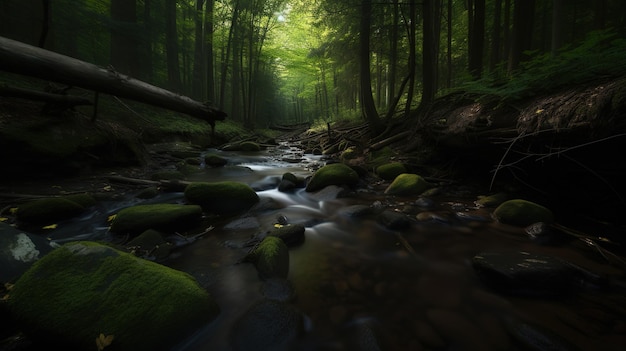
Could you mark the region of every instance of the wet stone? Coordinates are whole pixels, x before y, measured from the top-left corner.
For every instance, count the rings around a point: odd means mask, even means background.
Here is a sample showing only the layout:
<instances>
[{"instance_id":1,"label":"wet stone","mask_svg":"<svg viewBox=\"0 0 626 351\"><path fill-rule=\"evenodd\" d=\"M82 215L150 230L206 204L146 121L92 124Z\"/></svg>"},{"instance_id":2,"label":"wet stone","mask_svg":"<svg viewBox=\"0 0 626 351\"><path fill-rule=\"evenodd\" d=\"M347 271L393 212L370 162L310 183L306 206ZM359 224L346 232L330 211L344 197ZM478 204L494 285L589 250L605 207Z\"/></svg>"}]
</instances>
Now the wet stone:
<instances>
[{"instance_id":1,"label":"wet stone","mask_svg":"<svg viewBox=\"0 0 626 351\"><path fill-rule=\"evenodd\" d=\"M523 251L510 253L490 252L479 253L472 260L472 265L480 279L487 285L497 291L511 294L529 296L551 296L571 293L581 287L582 274L576 267L564 261L553 257L533 254Z\"/></svg>"},{"instance_id":2,"label":"wet stone","mask_svg":"<svg viewBox=\"0 0 626 351\"><path fill-rule=\"evenodd\" d=\"M537 222L526 227L525 231L531 241L541 245L555 245L555 246L564 244L572 240L573 236L567 234L559 230L554 228L548 224L544 222Z\"/></svg>"},{"instance_id":3,"label":"wet stone","mask_svg":"<svg viewBox=\"0 0 626 351\"><path fill-rule=\"evenodd\" d=\"M411 220L405 214L389 210L387 210L378 215L378 222L387 228L393 230L406 230L410 228L411 224Z\"/></svg>"}]
</instances>

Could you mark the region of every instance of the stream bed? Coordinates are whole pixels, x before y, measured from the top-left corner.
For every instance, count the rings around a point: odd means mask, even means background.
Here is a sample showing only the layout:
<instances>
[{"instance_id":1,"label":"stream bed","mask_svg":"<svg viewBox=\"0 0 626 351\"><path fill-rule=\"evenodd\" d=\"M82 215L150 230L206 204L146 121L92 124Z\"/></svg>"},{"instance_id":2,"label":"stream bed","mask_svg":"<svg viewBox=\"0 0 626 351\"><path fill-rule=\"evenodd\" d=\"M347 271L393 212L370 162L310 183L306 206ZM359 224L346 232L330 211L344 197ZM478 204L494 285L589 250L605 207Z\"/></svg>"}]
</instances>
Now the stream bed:
<instances>
[{"instance_id":1,"label":"stream bed","mask_svg":"<svg viewBox=\"0 0 626 351\"><path fill-rule=\"evenodd\" d=\"M581 281L580 289L555 296L530 296L505 293L487 286L478 277L472 263L475 256L484 252L513 253L523 252L562 259L596 275L618 282L624 279L624 271L587 243L576 239L561 245L541 245L530 240L524 229L498 223L491 219L491 209L477 207L475 200L484 190L465 185L450 185L429 197L396 198L383 193L387 183L375 180L346 192L332 187L317 193L307 193L303 188L284 193L276 189L285 171L304 178L326 163L321 156L305 154L295 145L285 144L264 151L249 153L208 150L229 160L226 167L208 169L188 177L189 181L235 180L251 185L261 199L259 205L247 213L214 223L211 232L191 244L175 250L162 264L191 274L215 299L222 311L216 320L177 346L176 351L231 350L234 323L254 304L265 299L273 283L261 281L253 264L241 262L250 248L249 239L269 231L280 223L300 224L306 227L304 244L289 249L289 287L293 296L285 300L304 316L304 329L292 350L622 350L626 345L626 291L622 283L600 288ZM141 203L184 202L183 193L163 193L149 200L136 199L130 191L125 197L100 203L98 209L49 233L51 240L61 243L74 240L112 240L106 225L106 217L122 208ZM355 215L351 210L364 207L406 214L410 220L399 229L382 222L375 215Z\"/></svg>"}]
</instances>

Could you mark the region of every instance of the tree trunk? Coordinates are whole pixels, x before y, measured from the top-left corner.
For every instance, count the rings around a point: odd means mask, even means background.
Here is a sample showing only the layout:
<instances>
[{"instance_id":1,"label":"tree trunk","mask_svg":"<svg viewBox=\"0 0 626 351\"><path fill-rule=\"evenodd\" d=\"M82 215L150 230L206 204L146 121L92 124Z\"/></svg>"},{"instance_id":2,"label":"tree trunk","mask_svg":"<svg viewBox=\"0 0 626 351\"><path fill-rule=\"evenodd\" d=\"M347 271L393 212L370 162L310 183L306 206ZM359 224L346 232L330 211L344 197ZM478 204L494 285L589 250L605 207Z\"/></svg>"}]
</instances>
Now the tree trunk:
<instances>
[{"instance_id":1,"label":"tree trunk","mask_svg":"<svg viewBox=\"0 0 626 351\"><path fill-rule=\"evenodd\" d=\"M474 0L469 2L468 14L469 18L469 30L468 51L469 61L468 68L470 73L474 79L479 79L482 74L485 28L485 0Z\"/></svg>"},{"instance_id":2,"label":"tree trunk","mask_svg":"<svg viewBox=\"0 0 626 351\"><path fill-rule=\"evenodd\" d=\"M362 112L363 116L369 124L372 137L382 132L382 124L375 105L372 93L371 84L370 61L370 47L369 43L370 39L371 9L371 0L362 0L361 5L361 12L359 38L360 38L359 54L360 72L360 85Z\"/></svg>"},{"instance_id":3,"label":"tree trunk","mask_svg":"<svg viewBox=\"0 0 626 351\"><path fill-rule=\"evenodd\" d=\"M423 58L422 72L423 76L423 86L422 99L419 106L426 106L433 101L436 93L436 85L437 57L435 38L435 19L434 21L435 13L433 6L433 0L422 0L423 12L423 48L422 52Z\"/></svg>"},{"instance_id":4,"label":"tree trunk","mask_svg":"<svg viewBox=\"0 0 626 351\"><path fill-rule=\"evenodd\" d=\"M206 50L206 100L212 103L215 101L215 84L213 42L213 30L214 25L213 18L215 4L215 0L208 0L205 9L205 14L204 43Z\"/></svg>"},{"instance_id":5,"label":"tree trunk","mask_svg":"<svg viewBox=\"0 0 626 351\"><path fill-rule=\"evenodd\" d=\"M553 0L552 17L551 50L551 54L556 57L558 51L563 45L564 41L565 19L564 9L565 1L563 0Z\"/></svg>"},{"instance_id":6,"label":"tree trunk","mask_svg":"<svg viewBox=\"0 0 626 351\"><path fill-rule=\"evenodd\" d=\"M133 33L136 29L137 20L136 9L136 1L126 0L112 0L110 10L112 23L111 30L110 59L111 65L119 72L133 76L138 76L139 74L137 55L137 44Z\"/></svg>"},{"instance_id":7,"label":"tree trunk","mask_svg":"<svg viewBox=\"0 0 626 351\"><path fill-rule=\"evenodd\" d=\"M502 4L502 0L495 0L494 16L493 23L492 31L491 52L489 67L490 72L494 72L496 68L501 61L501 20Z\"/></svg>"},{"instance_id":8,"label":"tree trunk","mask_svg":"<svg viewBox=\"0 0 626 351\"><path fill-rule=\"evenodd\" d=\"M180 73L180 66L178 54L179 54L178 46L177 23L176 18L177 14L176 7L176 0L165 0L166 8L166 48L168 80L169 88L177 92L180 92L182 87Z\"/></svg>"},{"instance_id":9,"label":"tree trunk","mask_svg":"<svg viewBox=\"0 0 626 351\"><path fill-rule=\"evenodd\" d=\"M215 120L225 120L225 113L215 108L191 99L160 88L119 73L111 69L105 69L89 63L12 40L0 37L0 69L9 72L84 88L113 95L187 114L208 121L213 127Z\"/></svg>"},{"instance_id":10,"label":"tree trunk","mask_svg":"<svg viewBox=\"0 0 626 351\"><path fill-rule=\"evenodd\" d=\"M416 23L417 19L416 10L416 3L413 1L409 1L409 14L408 41L409 48L408 67L408 71L409 83L407 96L405 108L405 115L408 116L411 111L411 107L415 86L416 55Z\"/></svg>"},{"instance_id":11,"label":"tree trunk","mask_svg":"<svg viewBox=\"0 0 626 351\"><path fill-rule=\"evenodd\" d=\"M534 17L535 0L516 0L514 4L513 19L513 32L511 48L511 54L509 62L509 71L516 70L521 62L527 59L524 52L531 49Z\"/></svg>"},{"instance_id":12,"label":"tree trunk","mask_svg":"<svg viewBox=\"0 0 626 351\"><path fill-rule=\"evenodd\" d=\"M204 0L196 0L194 18L195 29L194 48L193 73L191 78L192 82L192 92L191 96L196 99L201 99L205 96L204 91L205 64L204 59L204 46L205 42L203 39L203 12Z\"/></svg>"}]
</instances>

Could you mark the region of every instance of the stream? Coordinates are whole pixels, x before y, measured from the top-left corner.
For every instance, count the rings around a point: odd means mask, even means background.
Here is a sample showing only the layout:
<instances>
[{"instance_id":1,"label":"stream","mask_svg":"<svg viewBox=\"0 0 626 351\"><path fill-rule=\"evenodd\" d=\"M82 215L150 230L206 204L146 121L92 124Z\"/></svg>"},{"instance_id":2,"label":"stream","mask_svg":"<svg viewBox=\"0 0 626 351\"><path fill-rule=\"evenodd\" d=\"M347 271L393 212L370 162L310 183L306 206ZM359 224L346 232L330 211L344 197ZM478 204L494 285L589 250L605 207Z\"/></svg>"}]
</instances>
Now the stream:
<instances>
[{"instance_id":1,"label":"stream","mask_svg":"<svg viewBox=\"0 0 626 351\"><path fill-rule=\"evenodd\" d=\"M303 154L296 144L282 143L276 147L253 153L207 150L228 159L228 166L208 169L188 177L189 181L234 180L250 184L262 200L251 212L215 223L212 231L190 245L178 248L162 264L191 274L215 299L222 310L216 320L177 346L176 351L228 350L233 324L251 306L262 299L272 282L262 282L253 264L240 262L250 248L244 244L257 234L271 230L279 221L305 225L305 243L289 249L289 280L296 298L288 302L305 316L305 332L298 342L298 350L620 350L626 345L626 295L623 290L588 288L558 297L530 297L502 294L484 286L472 266L472 258L481 252L528 252L561 258L598 275L623 279L623 271L610 263L594 248L578 240L560 246L542 246L530 240L523 229L497 223L490 218L491 209L479 208L473 203L484 190L467 185L452 185L428 198L398 198L382 194L387 184L377 180L338 198L333 191L311 194L300 188L290 192L279 192L276 187L285 171L304 178L326 163L321 156ZM50 233L49 238L60 243L73 240L112 240L106 225L106 217L122 208L141 203L183 203L183 193L163 193L149 200L141 200L128 193L125 197L101 202L97 210ZM349 210L359 205L408 213L411 220L407 229L391 230L374 216L353 216Z\"/></svg>"}]
</instances>

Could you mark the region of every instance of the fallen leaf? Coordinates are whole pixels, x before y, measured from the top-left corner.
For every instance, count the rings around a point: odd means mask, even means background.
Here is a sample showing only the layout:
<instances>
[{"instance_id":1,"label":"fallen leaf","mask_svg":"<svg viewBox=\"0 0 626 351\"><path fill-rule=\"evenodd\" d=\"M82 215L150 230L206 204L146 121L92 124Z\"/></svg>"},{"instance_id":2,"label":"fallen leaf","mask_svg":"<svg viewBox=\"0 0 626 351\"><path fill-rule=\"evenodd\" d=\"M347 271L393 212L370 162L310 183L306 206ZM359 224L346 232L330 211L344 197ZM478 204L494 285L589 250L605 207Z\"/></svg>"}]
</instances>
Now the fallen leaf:
<instances>
[{"instance_id":1,"label":"fallen leaf","mask_svg":"<svg viewBox=\"0 0 626 351\"><path fill-rule=\"evenodd\" d=\"M17 213L18 209L17 207L12 207L14 208L10 208L9 211L12 215L15 215Z\"/></svg>"},{"instance_id":2,"label":"fallen leaf","mask_svg":"<svg viewBox=\"0 0 626 351\"><path fill-rule=\"evenodd\" d=\"M107 220L108 222L112 222L116 217L117 215L115 214L113 215L108 216Z\"/></svg>"},{"instance_id":3,"label":"fallen leaf","mask_svg":"<svg viewBox=\"0 0 626 351\"><path fill-rule=\"evenodd\" d=\"M8 218L4 217L0 217L0 222L4 222L8 220Z\"/></svg>"},{"instance_id":4,"label":"fallen leaf","mask_svg":"<svg viewBox=\"0 0 626 351\"><path fill-rule=\"evenodd\" d=\"M114 338L114 335L109 335L105 336L103 333L99 333L101 334L96 338L96 344L98 348L99 351L102 351L103 349L111 344Z\"/></svg>"},{"instance_id":5,"label":"fallen leaf","mask_svg":"<svg viewBox=\"0 0 626 351\"><path fill-rule=\"evenodd\" d=\"M52 225L43 226L42 229L56 229L58 225L59 224L50 224Z\"/></svg>"},{"instance_id":6,"label":"fallen leaf","mask_svg":"<svg viewBox=\"0 0 626 351\"><path fill-rule=\"evenodd\" d=\"M537 109L536 112L536 114L540 114L545 110L543 109Z\"/></svg>"}]
</instances>

